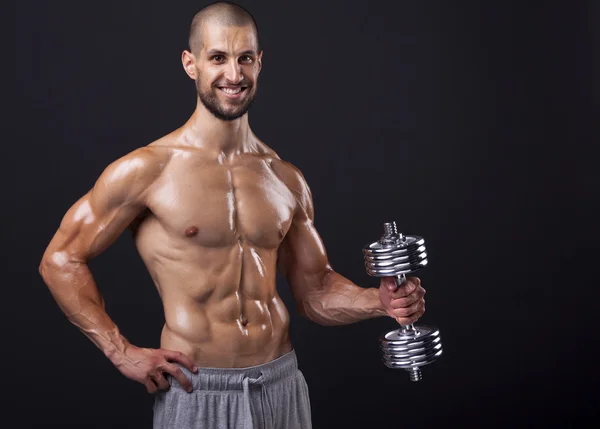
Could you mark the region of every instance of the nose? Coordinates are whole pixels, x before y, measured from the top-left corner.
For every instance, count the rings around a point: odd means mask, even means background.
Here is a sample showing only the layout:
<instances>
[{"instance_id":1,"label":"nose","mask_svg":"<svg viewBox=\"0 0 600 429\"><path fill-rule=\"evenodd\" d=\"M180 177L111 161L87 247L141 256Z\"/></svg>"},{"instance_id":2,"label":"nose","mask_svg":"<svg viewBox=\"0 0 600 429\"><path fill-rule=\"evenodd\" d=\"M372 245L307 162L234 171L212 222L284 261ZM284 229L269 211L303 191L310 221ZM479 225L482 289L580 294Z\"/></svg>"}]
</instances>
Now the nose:
<instances>
[{"instance_id":1,"label":"nose","mask_svg":"<svg viewBox=\"0 0 600 429\"><path fill-rule=\"evenodd\" d=\"M241 69L241 65L237 62L238 61L234 59L230 61L226 69L224 77L230 82L234 84L238 84L243 78Z\"/></svg>"}]
</instances>

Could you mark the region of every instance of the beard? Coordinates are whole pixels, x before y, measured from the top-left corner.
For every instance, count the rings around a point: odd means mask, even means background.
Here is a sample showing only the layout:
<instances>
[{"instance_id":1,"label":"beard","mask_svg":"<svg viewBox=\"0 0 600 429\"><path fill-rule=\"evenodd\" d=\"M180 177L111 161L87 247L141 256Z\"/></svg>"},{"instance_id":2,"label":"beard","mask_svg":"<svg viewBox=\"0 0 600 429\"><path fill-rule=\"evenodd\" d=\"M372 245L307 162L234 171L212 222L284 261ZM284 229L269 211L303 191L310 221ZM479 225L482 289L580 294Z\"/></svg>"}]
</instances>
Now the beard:
<instances>
[{"instance_id":1,"label":"beard","mask_svg":"<svg viewBox=\"0 0 600 429\"><path fill-rule=\"evenodd\" d=\"M227 105L220 101L217 92L221 90L216 87L203 88L200 83L201 79L199 75L195 83L198 97L204 106L212 115L221 120L228 121L232 121L242 116L248 111L251 104L255 98L256 92L256 85L248 86L244 90L246 93L242 101Z\"/></svg>"}]
</instances>

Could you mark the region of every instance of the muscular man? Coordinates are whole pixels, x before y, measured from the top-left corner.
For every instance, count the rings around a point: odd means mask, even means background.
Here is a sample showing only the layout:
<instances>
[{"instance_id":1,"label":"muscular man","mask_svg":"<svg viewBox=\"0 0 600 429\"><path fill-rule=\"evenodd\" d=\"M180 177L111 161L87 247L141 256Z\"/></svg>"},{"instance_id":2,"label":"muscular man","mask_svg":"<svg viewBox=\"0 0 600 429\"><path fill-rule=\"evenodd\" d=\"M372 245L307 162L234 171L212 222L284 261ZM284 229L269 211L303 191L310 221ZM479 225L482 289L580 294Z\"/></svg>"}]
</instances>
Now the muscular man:
<instances>
[{"instance_id":1,"label":"muscular man","mask_svg":"<svg viewBox=\"0 0 600 429\"><path fill-rule=\"evenodd\" d=\"M330 268L323 244L314 226L311 193L302 173L259 140L249 127L247 111L256 93L262 58L256 25L250 13L236 4L219 2L202 9L193 19L190 35L190 49L182 53L183 68L197 86L197 107L183 127L116 160L104 170L93 187L68 210L41 261L40 272L60 308L77 327L99 347L123 375L144 385L149 393L155 393L154 428L232 428L236 427L311 428L310 405L306 383L299 369L288 332L289 315L276 290L276 270L278 266L288 281L299 312L314 322L325 325L347 324L388 314L402 324L414 323L424 312L424 290L415 276L397 291L392 278L382 279L379 289L359 287ZM103 252L128 227L133 234L135 244L160 294L166 319L158 349L138 347L128 342L105 311L103 301L88 267L88 261Z\"/></svg>"}]
</instances>

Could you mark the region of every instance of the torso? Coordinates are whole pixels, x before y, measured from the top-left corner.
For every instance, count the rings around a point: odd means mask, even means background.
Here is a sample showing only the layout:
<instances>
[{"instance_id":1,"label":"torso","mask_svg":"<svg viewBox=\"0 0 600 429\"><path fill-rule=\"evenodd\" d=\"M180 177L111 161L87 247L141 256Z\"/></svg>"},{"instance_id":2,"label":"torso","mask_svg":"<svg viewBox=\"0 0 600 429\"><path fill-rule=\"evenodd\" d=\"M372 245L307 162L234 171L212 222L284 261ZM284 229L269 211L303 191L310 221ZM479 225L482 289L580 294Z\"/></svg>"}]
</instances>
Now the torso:
<instances>
[{"instance_id":1,"label":"torso","mask_svg":"<svg viewBox=\"0 0 600 429\"><path fill-rule=\"evenodd\" d=\"M286 167L283 161L263 153L240 154L234 161L225 161L221 155L197 149L157 144L156 150L167 152L168 163L145 196L147 209L132 227L136 246L159 292L164 306L165 322L161 337L161 348L184 352L200 367L246 367L268 362L291 350L288 331L289 315L276 290L277 251L291 224L297 205L296 199L276 171Z\"/></svg>"}]
</instances>

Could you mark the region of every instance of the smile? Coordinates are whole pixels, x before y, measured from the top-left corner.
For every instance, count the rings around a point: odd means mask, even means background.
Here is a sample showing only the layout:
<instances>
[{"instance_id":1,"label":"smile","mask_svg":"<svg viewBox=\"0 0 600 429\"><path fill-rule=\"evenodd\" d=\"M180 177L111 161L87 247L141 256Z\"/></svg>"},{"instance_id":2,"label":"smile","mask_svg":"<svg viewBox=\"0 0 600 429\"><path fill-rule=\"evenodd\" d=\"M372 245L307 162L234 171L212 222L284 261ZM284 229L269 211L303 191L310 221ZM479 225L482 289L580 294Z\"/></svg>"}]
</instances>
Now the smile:
<instances>
[{"instance_id":1,"label":"smile","mask_svg":"<svg viewBox=\"0 0 600 429\"><path fill-rule=\"evenodd\" d=\"M229 98L239 98L243 92L248 88L246 87L238 87L236 88L222 87L217 88L222 92Z\"/></svg>"}]
</instances>

